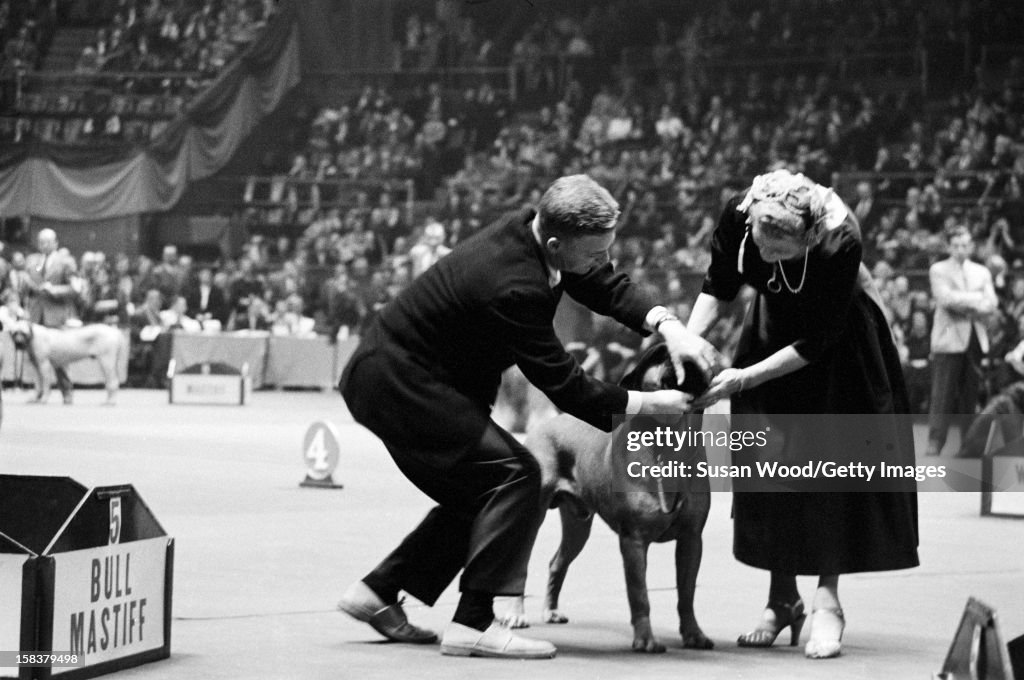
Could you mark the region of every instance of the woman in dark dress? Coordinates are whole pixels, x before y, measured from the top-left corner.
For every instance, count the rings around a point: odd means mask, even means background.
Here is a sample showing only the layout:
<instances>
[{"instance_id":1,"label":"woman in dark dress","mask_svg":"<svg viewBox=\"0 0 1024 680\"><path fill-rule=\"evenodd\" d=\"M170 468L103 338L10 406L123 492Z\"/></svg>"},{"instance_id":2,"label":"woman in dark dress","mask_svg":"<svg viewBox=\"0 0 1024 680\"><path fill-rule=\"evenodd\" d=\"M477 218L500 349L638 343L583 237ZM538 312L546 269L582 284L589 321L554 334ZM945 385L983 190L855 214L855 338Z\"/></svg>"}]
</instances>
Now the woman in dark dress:
<instances>
[{"instance_id":1,"label":"woman in dark dress","mask_svg":"<svg viewBox=\"0 0 1024 680\"><path fill-rule=\"evenodd\" d=\"M745 283L756 289L732 366L717 375L697 408L729 396L733 414L872 414L867 426L881 422L894 446L886 455L887 463L914 464L913 439L907 414L908 402L899 359L870 276L861 262L861 235L853 213L831 190L782 169L756 178L747 193L728 202L712 240L712 261L689 323L690 330L706 335ZM838 656L845 622L837 592L839 574L907 568L918 565L916 496L912 490L895 492L771 493L734 493L734 554L742 563L772 571L768 603L758 627L738 639L741 646L767 647L788 626L795 646L806 617L797 587L796 575L818 575L805 654L812 659ZM801 418L787 435L787 442L814 440L812 420ZM820 458L844 454L841 436L818 442Z\"/></svg>"}]
</instances>

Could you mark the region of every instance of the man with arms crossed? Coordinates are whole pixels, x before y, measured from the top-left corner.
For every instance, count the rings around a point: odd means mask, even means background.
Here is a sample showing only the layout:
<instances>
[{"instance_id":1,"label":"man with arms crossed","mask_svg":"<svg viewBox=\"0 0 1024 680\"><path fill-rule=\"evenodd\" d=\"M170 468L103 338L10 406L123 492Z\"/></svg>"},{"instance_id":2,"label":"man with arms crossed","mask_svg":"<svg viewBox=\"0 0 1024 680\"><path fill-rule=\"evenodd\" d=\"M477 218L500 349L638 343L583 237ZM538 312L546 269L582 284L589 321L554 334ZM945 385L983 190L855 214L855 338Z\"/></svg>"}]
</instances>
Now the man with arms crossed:
<instances>
[{"instance_id":1,"label":"man with arms crossed","mask_svg":"<svg viewBox=\"0 0 1024 680\"><path fill-rule=\"evenodd\" d=\"M962 226L953 230L949 238L949 258L934 263L929 270L932 295L935 302L934 320L931 336L932 367L932 383L929 418L929 437L926 455L939 456L946 440L952 413L960 414L962 418L971 419L977 409L982 360L989 346L985 320L996 310L997 300L991 275L986 267L968 259L973 249L972 237L967 228ZM961 423L961 434L966 434L966 423Z\"/></svg>"}]
</instances>

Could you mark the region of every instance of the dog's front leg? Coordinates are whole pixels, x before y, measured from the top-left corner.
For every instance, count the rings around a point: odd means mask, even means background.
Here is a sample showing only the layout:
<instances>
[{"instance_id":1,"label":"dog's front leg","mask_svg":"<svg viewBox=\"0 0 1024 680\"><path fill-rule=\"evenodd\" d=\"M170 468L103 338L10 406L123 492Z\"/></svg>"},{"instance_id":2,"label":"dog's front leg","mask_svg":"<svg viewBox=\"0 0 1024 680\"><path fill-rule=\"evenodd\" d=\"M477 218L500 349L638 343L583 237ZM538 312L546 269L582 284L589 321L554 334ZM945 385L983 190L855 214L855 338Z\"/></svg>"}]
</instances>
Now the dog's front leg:
<instances>
[{"instance_id":1,"label":"dog's front leg","mask_svg":"<svg viewBox=\"0 0 1024 680\"><path fill-rule=\"evenodd\" d=\"M677 538L675 549L675 560L678 603L677 607L680 624L680 632L684 648L703 649L713 649L714 642L704 634L695 617L694 604L697 577L702 557L702 536L703 520L697 526L689 525L684 527Z\"/></svg>"},{"instance_id":2,"label":"dog's front leg","mask_svg":"<svg viewBox=\"0 0 1024 680\"><path fill-rule=\"evenodd\" d=\"M648 543L639 538L621 534L619 540L625 573L627 592L631 613L631 621L634 631L632 647L635 652L652 653L663 653L667 648L657 640L652 631L650 621L650 607L646 582L647 555Z\"/></svg>"}]
</instances>

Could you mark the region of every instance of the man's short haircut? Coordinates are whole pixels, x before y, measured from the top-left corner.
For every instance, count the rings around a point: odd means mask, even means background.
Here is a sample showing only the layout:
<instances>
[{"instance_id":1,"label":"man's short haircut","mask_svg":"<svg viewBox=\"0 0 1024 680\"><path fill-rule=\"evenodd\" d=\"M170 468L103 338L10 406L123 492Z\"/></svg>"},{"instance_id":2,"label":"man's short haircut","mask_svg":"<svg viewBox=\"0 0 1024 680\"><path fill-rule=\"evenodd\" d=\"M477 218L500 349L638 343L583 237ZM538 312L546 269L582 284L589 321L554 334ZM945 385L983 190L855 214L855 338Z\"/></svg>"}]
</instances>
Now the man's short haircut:
<instances>
[{"instance_id":1,"label":"man's short haircut","mask_svg":"<svg viewBox=\"0 0 1024 680\"><path fill-rule=\"evenodd\" d=\"M949 243L958 238L965 236L972 238L971 233L967 226L960 224L949 230L947 238L947 242Z\"/></svg>"},{"instance_id":2,"label":"man's short haircut","mask_svg":"<svg viewBox=\"0 0 1024 680\"><path fill-rule=\"evenodd\" d=\"M546 237L568 237L605 233L614 228L620 215L619 205L610 193L587 175L580 174L558 178L543 195L538 206L541 232Z\"/></svg>"}]
</instances>

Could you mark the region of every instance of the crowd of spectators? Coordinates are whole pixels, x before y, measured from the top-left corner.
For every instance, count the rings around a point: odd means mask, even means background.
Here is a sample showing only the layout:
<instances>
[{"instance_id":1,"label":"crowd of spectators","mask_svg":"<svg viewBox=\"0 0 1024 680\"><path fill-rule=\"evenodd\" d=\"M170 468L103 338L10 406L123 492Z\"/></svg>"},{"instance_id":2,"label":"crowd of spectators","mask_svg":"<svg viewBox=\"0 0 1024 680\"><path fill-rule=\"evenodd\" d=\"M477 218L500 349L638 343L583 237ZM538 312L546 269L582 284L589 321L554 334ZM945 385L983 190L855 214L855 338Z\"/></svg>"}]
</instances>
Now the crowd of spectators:
<instances>
[{"instance_id":1,"label":"crowd of spectators","mask_svg":"<svg viewBox=\"0 0 1024 680\"><path fill-rule=\"evenodd\" d=\"M29 13L17 35L5 42L5 58L0 74L4 88L0 111L9 114L0 119L0 139L15 143L34 140L78 144L125 140L142 144L157 136L193 95L205 88L241 48L253 40L276 8L276 0L117 0L103 1L79 0L62 9L62 26L97 26L94 38L84 47L74 66L75 77L57 87L48 87L45 79L25 80L38 68L54 29L55 4L34 0L26 5L39 8Z\"/></svg>"},{"instance_id":2,"label":"crowd of spectators","mask_svg":"<svg viewBox=\"0 0 1024 680\"><path fill-rule=\"evenodd\" d=\"M1002 305L992 320L991 389L1012 377L998 359L1024 337L1024 200L1020 194L1024 173L1024 67L1019 59L972 75L971 84L935 99L916 88L882 86L868 74L841 77L828 57L901 42L921 47L981 36L1001 41L1009 8L906 1L850 10L838 3L783 1L763 7L724 2L671 24L654 11L656 0L629 2L630 29L623 29L626 3L598 3L582 16L552 16L491 39L451 2L437 3L434 17L406 16L395 62L403 69L514 64L521 96L514 101L490 84L450 89L430 80L402 92L375 84L295 122L303 132L290 157L249 180L240 201L253 235L241 255L201 270L166 249L162 263L91 254L81 262L83 318L128 323L139 310L174 311L172 325L327 334L331 338L358 332L363 324L427 266L504 210L535 203L549 180L561 174L587 172L613 192L622 204L621 232L611 255L618 266L665 296L684 319L709 258L708 242L725 199L766 169L785 167L837 188L861 222L868 261L886 301L919 409L927 398L927 361L932 307L924 271L945 253L944 233L965 223L975 236L976 256L993 271ZM577 322L573 340L590 367L613 380L635 350L637 339L599 318ZM825 56L802 71L772 73L770 65L743 64L731 69L705 68L765 48L784 55ZM119 2L120 29L139 22L163 30L167 14L145 13L146 7ZM197 312L195 290L217 289L224 305ZM720 344L731 343L741 319L738 311L717 328ZM181 15L178 37L194 25L195 12ZM588 81L598 63L600 79Z\"/></svg>"},{"instance_id":3,"label":"crowd of spectators","mask_svg":"<svg viewBox=\"0 0 1024 680\"><path fill-rule=\"evenodd\" d=\"M919 91L876 88L870 81L835 78L826 68L806 74L767 76L755 67L726 74L713 84L674 76L644 80L642 69L617 68L591 98L584 83L571 78L555 87L554 96L540 103L502 102L501 115L469 133L458 114L423 118L422 109L401 100L391 118L403 120L406 140L422 139L430 126L456 134L457 143L449 147L444 186L416 217L412 209L391 211L393 221L370 220L373 192L359 191L353 205L320 209L308 230L332 263L350 263L363 256L387 282L427 223L444 229L446 246L454 246L504 209L536 201L549 177L586 171L613 191L623 207L621 235L612 258L635 278L672 294L678 313L685 316L699 275L709 264L708 242L724 198L767 169L784 166L830 185L834 183L863 223L868 261L892 310L892 323L915 388L916 406L924 408L932 304L924 274L929 264L946 255L945 231L966 223L976 236L976 257L992 268L1004 304L993 319L992 389L1010 378L999 357L1022 338L1019 303L1013 306L1013 289L1024 297L1024 203L1019 192L1024 166L1021 131L1023 82L1020 61L1011 61L998 81L983 81L938 101L926 102ZM652 62L678 60L689 39L724 44L725 35L756 46L761 40L735 28L735 18L717 16L684 26L674 42L665 23L658 26L659 46L652 48ZM357 101L338 109L323 109L312 126L307 158L326 148L324 166L343 148L324 144L346 126L365 131L382 117ZM598 319L584 324L579 339L589 351L590 365L613 373L635 349L635 339ZM833 21L818 24L850 39L884 41L902 35L899 22L913 2L858 17L859 25ZM916 15L914 41L954 40L972 25L947 5ZM432 88L435 110L458 111L461 95ZM718 329L723 343L733 336L740 319L732 316ZM766 17L750 16L749 24L771 36ZM408 165L401 177L417 177L423 166ZM516 43L511 58L537 50ZM350 178L360 177L359 163L348 163ZM813 52L813 47L795 40L788 47ZM390 191L381 191L379 198L390 206ZM727 54L722 51L698 49L699 54ZM525 39L545 33L535 26ZM429 197L432 183L419 181ZM381 90L377 100L392 102Z\"/></svg>"},{"instance_id":4,"label":"crowd of spectators","mask_svg":"<svg viewBox=\"0 0 1024 680\"><path fill-rule=\"evenodd\" d=\"M109 21L97 30L94 44L85 46L75 70L86 74L104 71L123 72L191 72L202 78L208 78L224 67L236 51L253 40L275 9L274 0L191 0L173 3L160 0L118 0ZM128 79L124 83L127 88L145 91L145 82ZM200 82L185 83L194 89ZM164 83L157 82L157 87L167 87Z\"/></svg>"},{"instance_id":5,"label":"crowd of spectators","mask_svg":"<svg viewBox=\"0 0 1024 680\"><path fill-rule=\"evenodd\" d=\"M6 109L16 101L24 76L39 66L41 56L52 41L56 20L54 3L43 0L0 0L0 43L4 47L0 59L0 109Z\"/></svg>"}]
</instances>

